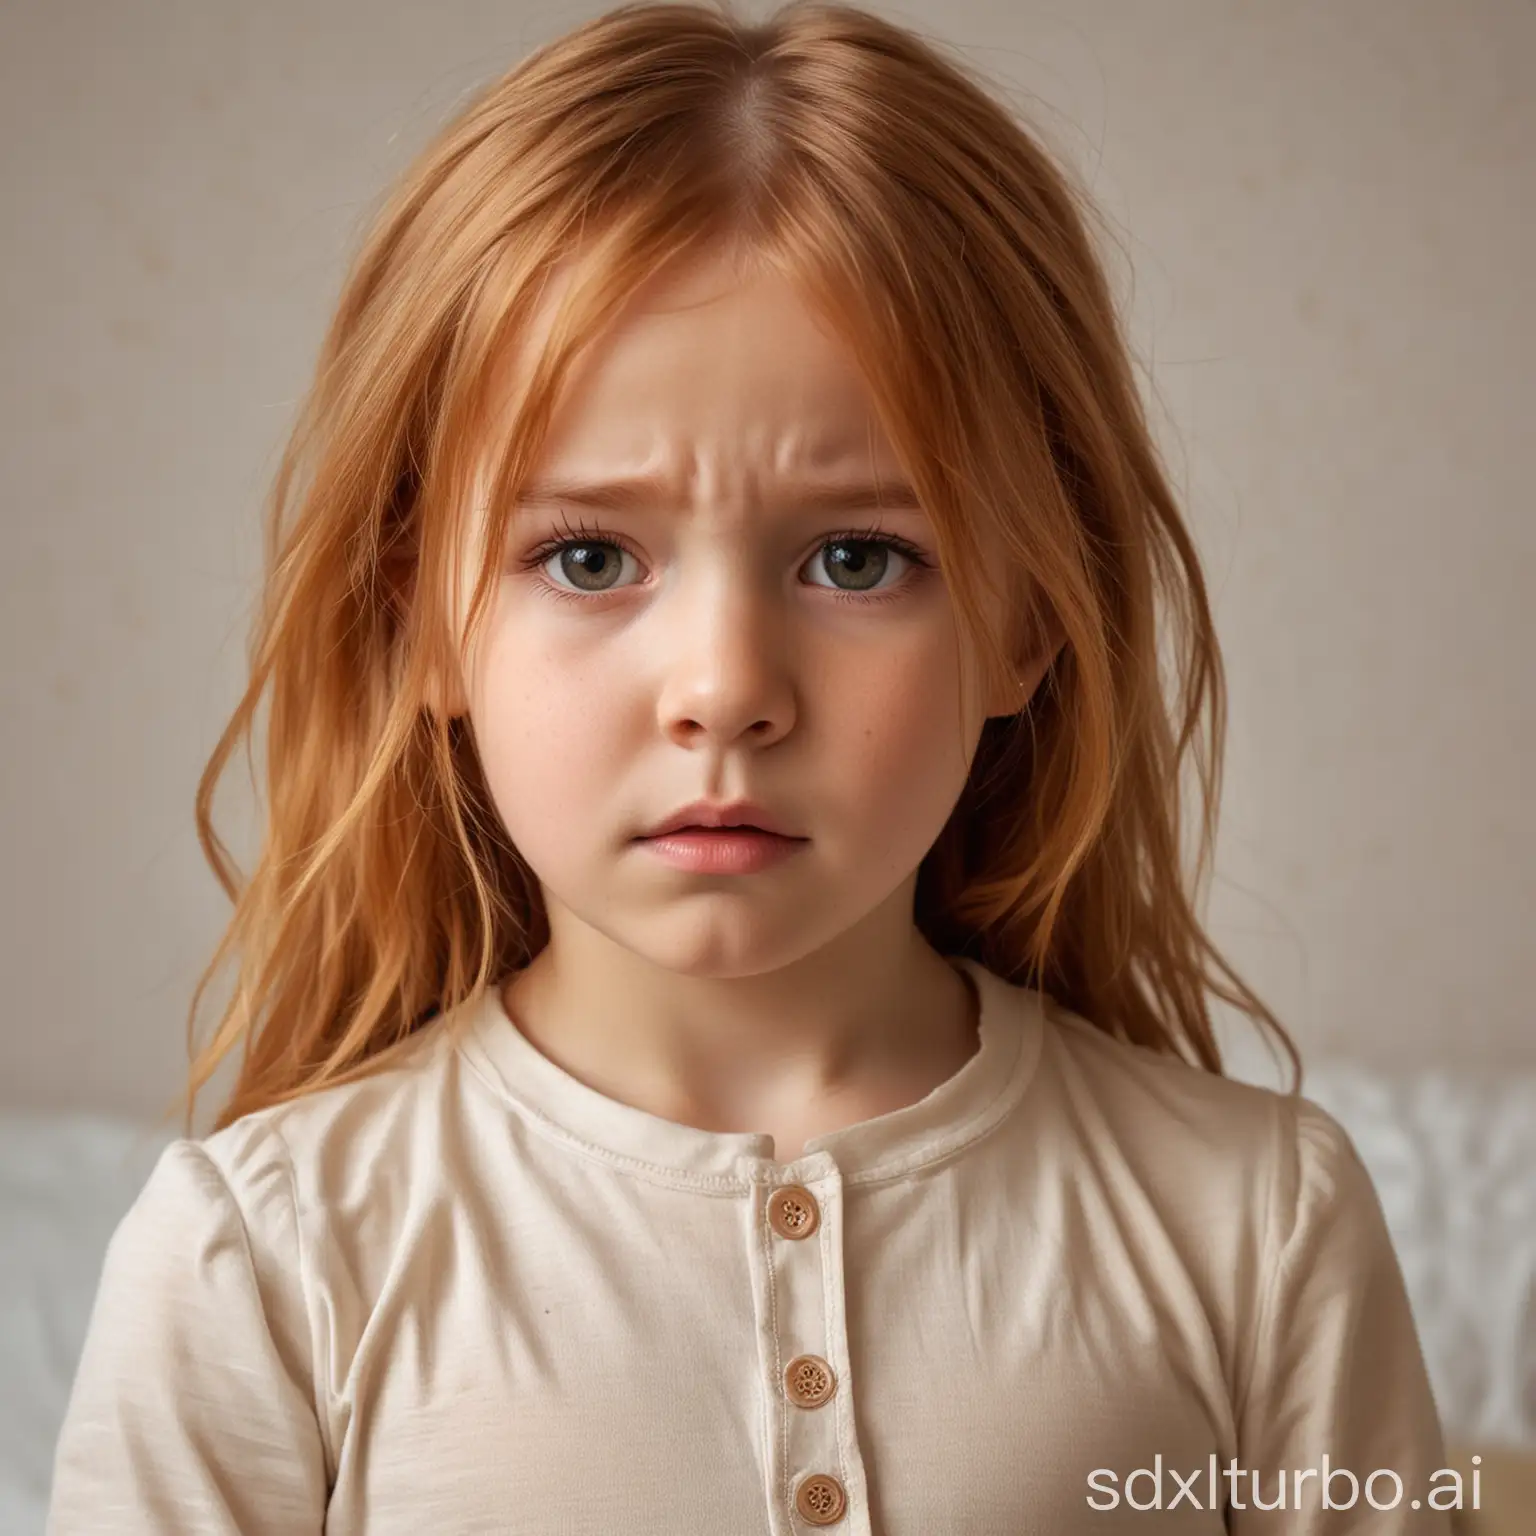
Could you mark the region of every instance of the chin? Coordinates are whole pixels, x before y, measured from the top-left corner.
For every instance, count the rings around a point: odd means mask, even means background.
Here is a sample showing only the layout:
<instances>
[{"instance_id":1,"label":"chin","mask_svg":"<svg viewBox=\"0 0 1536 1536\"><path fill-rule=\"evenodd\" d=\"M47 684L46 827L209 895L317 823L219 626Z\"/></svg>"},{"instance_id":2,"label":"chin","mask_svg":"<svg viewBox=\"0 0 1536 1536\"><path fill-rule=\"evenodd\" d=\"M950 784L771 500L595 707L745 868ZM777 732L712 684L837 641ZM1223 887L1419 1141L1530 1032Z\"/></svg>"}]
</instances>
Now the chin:
<instances>
[{"instance_id":1,"label":"chin","mask_svg":"<svg viewBox=\"0 0 1536 1536\"><path fill-rule=\"evenodd\" d=\"M726 903L716 903L716 912L675 913L646 926L643 931L609 932L614 941L660 968L678 975L711 980L731 980L764 975L783 970L817 951L834 938L836 933L819 925L815 931L808 931L801 912L780 924L743 908L733 911L717 910Z\"/></svg>"}]
</instances>

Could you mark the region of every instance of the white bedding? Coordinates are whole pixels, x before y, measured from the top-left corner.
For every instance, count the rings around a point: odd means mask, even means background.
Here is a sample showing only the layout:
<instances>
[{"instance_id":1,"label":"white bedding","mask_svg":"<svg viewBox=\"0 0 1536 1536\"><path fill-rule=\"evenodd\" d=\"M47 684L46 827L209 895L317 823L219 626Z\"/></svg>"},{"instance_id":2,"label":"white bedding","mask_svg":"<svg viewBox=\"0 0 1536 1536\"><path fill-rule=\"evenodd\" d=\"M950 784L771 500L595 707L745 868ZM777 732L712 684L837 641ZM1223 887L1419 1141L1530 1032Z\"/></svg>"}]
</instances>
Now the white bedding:
<instances>
[{"instance_id":1,"label":"white bedding","mask_svg":"<svg viewBox=\"0 0 1536 1536\"><path fill-rule=\"evenodd\" d=\"M89 1116L38 1116L11 1111L0 1113L0 1531L6 1536L42 1536L55 1438L62 1420L108 1238L148 1175L156 1153L171 1134L113 1119Z\"/></svg>"},{"instance_id":2,"label":"white bedding","mask_svg":"<svg viewBox=\"0 0 1536 1536\"><path fill-rule=\"evenodd\" d=\"M1308 1071L1302 1090L1344 1124L1372 1175L1396 1246L1447 1436L1473 1451L1500 1445L1536 1452L1536 1073L1474 1076L1429 1072L1391 1077L1336 1065Z\"/></svg>"},{"instance_id":3,"label":"white bedding","mask_svg":"<svg viewBox=\"0 0 1536 1536\"><path fill-rule=\"evenodd\" d=\"M1536 1451L1536 1074L1482 1080L1430 1073L1391 1079L1343 1066L1309 1069L1305 1091L1345 1124L1373 1175L1401 1261L1447 1434L1474 1450L1501 1444ZM54 1441L65 1407L107 1241L171 1132L99 1117L0 1113L0 1531L6 1536L42 1536Z\"/></svg>"}]
</instances>

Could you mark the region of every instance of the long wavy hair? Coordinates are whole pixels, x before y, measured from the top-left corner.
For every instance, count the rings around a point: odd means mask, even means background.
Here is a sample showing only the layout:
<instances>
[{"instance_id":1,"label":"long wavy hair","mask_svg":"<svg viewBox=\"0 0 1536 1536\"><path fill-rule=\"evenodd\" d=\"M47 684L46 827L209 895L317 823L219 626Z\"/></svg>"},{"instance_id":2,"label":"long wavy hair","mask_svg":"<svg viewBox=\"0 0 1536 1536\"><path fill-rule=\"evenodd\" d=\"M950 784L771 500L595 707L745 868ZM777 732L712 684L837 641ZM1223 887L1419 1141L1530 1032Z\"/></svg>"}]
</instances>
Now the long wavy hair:
<instances>
[{"instance_id":1,"label":"long wavy hair","mask_svg":"<svg viewBox=\"0 0 1536 1536\"><path fill-rule=\"evenodd\" d=\"M1199 559L1155 451L1110 290L1088 231L1098 219L1088 196L960 59L893 23L850 5L795 0L765 20L746 21L720 3L624 4L539 49L475 96L433 140L386 198L354 261L270 494L264 592L251 639L249 684L202 774L195 803L199 838L234 913L190 1004L185 1111L237 1043L239 1074L215 1124L378 1070L423 1027L530 960L549 939L538 883L495 816L467 718L443 707L494 581L495 555L482 559L463 632L453 609L464 515L490 462L486 549L495 552L571 366L662 264L724 244L793 279L859 361L879 415L930 516L961 629L994 679L1054 620L1062 648L1024 710L986 722L963 795L919 870L914 917L930 945L1042 990L1104 1032L1221 1072L1207 995L1221 997L1280 1039L1299 1081L1300 1059L1285 1030L1211 944L1199 916L1216 828L1225 730L1224 672ZM243 883L211 820L214 789L267 695L264 832L254 873ZM494 383L554 266L577 272L510 425L493 417ZM233 996L200 1049L195 1025L206 989L231 954L238 958ZM1186 789L1198 795L1194 868L1185 868ZM989 624L987 583L1014 618L1001 634Z\"/></svg>"}]
</instances>

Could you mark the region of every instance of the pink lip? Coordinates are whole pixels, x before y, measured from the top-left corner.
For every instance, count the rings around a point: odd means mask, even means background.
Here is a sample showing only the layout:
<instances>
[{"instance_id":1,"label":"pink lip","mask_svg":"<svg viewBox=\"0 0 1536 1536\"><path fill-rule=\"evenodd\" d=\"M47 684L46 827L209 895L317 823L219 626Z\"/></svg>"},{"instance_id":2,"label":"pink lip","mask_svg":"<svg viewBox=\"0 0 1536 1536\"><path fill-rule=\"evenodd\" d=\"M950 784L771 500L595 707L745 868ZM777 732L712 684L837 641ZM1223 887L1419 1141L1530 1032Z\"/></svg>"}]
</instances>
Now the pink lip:
<instances>
[{"instance_id":1,"label":"pink lip","mask_svg":"<svg viewBox=\"0 0 1536 1536\"><path fill-rule=\"evenodd\" d=\"M743 874L757 872L780 862L809 840L744 828L713 829L690 827L640 840L641 844L670 866L690 872L713 874Z\"/></svg>"},{"instance_id":2,"label":"pink lip","mask_svg":"<svg viewBox=\"0 0 1536 1536\"><path fill-rule=\"evenodd\" d=\"M737 828L794 837L773 812L751 801L743 799L731 802L698 800L680 808L671 815L655 823L643 836L654 837L677 831L708 830L724 828Z\"/></svg>"}]
</instances>

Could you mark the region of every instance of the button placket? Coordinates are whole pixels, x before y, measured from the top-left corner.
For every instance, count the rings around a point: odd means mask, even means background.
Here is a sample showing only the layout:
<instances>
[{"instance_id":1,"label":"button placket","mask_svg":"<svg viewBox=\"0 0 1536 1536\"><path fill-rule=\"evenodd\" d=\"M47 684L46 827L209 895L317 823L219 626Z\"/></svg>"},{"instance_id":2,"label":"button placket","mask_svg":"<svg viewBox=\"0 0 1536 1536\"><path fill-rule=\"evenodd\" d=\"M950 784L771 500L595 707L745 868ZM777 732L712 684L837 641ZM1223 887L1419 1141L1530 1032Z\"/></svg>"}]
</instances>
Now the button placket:
<instances>
[{"instance_id":1,"label":"button placket","mask_svg":"<svg viewBox=\"0 0 1536 1536\"><path fill-rule=\"evenodd\" d=\"M765 1165L759 1231L768 1326L765 1331L766 1398L773 1421L773 1477L770 1485L778 1490L772 1530L795 1536L810 1527L836 1527L850 1536L868 1531L868 1520L854 1502L854 1488L864 1485L854 1446L854 1468L846 1467L852 1422L839 1411L843 1386L833 1361L847 1351L842 1315L842 1263L836 1250L842 1240L842 1177L830 1154L815 1154L787 1166Z\"/></svg>"}]
</instances>

